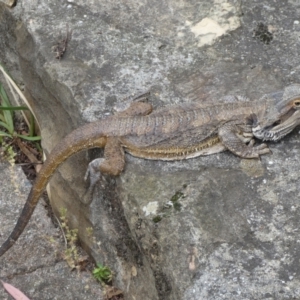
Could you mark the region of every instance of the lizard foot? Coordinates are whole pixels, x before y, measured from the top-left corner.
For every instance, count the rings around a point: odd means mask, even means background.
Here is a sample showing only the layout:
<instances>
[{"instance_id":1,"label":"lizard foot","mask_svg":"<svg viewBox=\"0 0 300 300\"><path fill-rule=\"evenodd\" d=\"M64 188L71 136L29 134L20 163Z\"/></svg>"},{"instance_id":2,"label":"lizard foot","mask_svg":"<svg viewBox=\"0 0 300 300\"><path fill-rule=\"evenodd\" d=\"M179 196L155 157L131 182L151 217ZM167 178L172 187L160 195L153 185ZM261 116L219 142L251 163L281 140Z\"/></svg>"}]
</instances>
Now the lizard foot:
<instances>
[{"instance_id":1,"label":"lizard foot","mask_svg":"<svg viewBox=\"0 0 300 300\"><path fill-rule=\"evenodd\" d=\"M119 113L121 113L129 109L130 109L131 106L136 104L138 102L146 102L148 101L148 97L150 93L149 91L145 91L147 92L140 93L140 94L125 98L122 102L118 102L114 107L114 110Z\"/></svg>"},{"instance_id":2,"label":"lizard foot","mask_svg":"<svg viewBox=\"0 0 300 300\"><path fill-rule=\"evenodd\" d=\"M97 158L99 159L95 159L89 163L84 179L86 181L89 179L90 182L87 191L84 196L83 199L84 204L90 204L92 201L93 192L96 185L96 184L104 178L100 171L100 166L103 162L106 159L102 158Z\"/></svg>"},{"instance_id":3,"label":"lizard foot","mask_svg":"<svg viewBox=\"0 0 300 300\"><path fill-rule=\"evenodd\" d=\"M246 148L243 149L242 153L239 155L245 158L260 158L260 156L266 154L271 153L271 151L268 147L267 144L262 144L254 147L254 140L251 140Z\"/></svg>"}]
</instances>

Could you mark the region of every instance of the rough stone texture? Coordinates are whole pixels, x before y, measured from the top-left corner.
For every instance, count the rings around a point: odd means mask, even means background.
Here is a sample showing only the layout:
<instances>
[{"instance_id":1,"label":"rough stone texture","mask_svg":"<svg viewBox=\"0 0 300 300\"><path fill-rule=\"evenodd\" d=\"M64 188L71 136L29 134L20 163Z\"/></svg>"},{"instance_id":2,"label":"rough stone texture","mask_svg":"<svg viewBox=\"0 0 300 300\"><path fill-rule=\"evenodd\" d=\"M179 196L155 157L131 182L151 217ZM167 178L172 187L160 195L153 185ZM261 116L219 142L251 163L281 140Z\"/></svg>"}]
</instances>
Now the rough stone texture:
<instances>
[{"instance_id":1,"label":"rough stone texture","mask_svg":"<svg viewBox=\"0 0 300 300\"><path fill-rule=\"evenodd\" d=\"M61 231L54 227L44 207L44 201L41 201L24 233L16 244L5 256L0 258L0 277L4 282L8 282L22 291L31 299L85 299L89 300L98 299L102 299L102 293L100 284L95 280L89 272L72 272L70 268L62 258L63 249L64 251L62 240L57 237L61 236ZM0 210L1 222L0 235L1 239L8 235L25 201L30 189L30 183L26 179L21 167L12 167L6 162L0 161L0 178L1 182L0 197ZM4 290L0 284L0 300L12 299Z\"/></svg>"},{"instance_id":2,"label":"rough stone texture","mask_svg":"<svg viewBox=\"0 0 300 300\"><path fill-rule=\"evenodd\" d=\"M43 144L46 152L73 128L111 113L117 100L129 95L150 89L152 94L151 101L155 106L188 101L217 102L219 97L229 94L243 94L253 98L300 80L299 53L300 5L298 1L195 1L80 1L56 2L20 0L15 8L9 10L0 4L0 59L19 83L24 83L42 130ZM100 186L90 207L84 206L80 201L85 190L83 178L88 161L100 153L93 151L73 157L60 169L51 184L51 201L55 211L61 206L67 207L73 226L79 227L83 245L95 259L108 265L116 272L115 284L125 292L128 299L177 299L300 299L300 280L298 231L300 216L298 201L299 140L296 132L271 147L274 155L264 156L261 161L244 161L227 153L181 162L153 162L127 157L128 164L124 173L118 179L108 179L104 186ZM66 24L74 31L67 51L61 60L56 60L51 48L66 36ZM94 239L90 239L86 231L89 226L94 226Z\"/></svg>"}]
</instances>

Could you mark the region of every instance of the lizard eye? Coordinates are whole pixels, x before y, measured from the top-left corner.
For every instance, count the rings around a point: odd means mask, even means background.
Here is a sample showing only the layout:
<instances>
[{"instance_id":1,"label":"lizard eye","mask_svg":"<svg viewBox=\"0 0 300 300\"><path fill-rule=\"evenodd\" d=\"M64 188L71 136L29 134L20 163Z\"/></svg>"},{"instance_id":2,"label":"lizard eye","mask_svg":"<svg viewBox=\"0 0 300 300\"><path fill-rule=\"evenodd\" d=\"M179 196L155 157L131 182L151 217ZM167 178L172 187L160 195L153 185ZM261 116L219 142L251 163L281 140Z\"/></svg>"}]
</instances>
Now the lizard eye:
<instances>
[{"instance_id":1,"label":"lizard eye","mask_svg":"<svg viewBox=\"0 0 300 300\"><path fill-rule=\"evenodd\" d=\"M294 107L299 108L300 106L300 99L298 99L294 101L293 104Z\"/></svg>"}]
</instances>

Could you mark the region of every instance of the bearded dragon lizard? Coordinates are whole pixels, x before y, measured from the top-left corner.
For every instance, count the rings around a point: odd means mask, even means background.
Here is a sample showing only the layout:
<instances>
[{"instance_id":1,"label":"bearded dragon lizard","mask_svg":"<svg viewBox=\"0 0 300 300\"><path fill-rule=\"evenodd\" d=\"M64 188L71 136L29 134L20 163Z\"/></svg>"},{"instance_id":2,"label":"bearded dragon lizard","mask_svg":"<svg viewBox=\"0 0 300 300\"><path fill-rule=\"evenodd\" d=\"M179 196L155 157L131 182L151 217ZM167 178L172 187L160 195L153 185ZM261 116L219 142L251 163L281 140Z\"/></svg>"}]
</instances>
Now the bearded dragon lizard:
<instances>
[{"instance_id":1,"label":"bearded dragon lizard","mask_svg":"<svg viewBox=\"0 0 300 300\"><path fill-rule=\"evenodd\" d=\"M15 227L10 235L0 248L1 257L15 242L23 231L31 216L46 185L57 168L70 156L82 150L98 147L104 149L104 158L94 160L89 165L85 178L90 177L90 193L102 174L117 176L124 170L125 160L124 150L134 156L146 159L161 160L179 160L217 153L227 149L236 155L243 158L258 158L262 155L270 152L266 143L254 147L254 137L262 140L277 141L290 132L300 123L300 85L295 84L275 93L267 94L255 101L246 100L238 96L229 96L219 103L212 105L204 105L200 103L186 103L175 106L163 107L152 112L152 105L142 102L132 102L130 107L121 113L80 127L72 132L56 145L45 162L32 187L24 207Z\"/></svg>"}]
</instances>

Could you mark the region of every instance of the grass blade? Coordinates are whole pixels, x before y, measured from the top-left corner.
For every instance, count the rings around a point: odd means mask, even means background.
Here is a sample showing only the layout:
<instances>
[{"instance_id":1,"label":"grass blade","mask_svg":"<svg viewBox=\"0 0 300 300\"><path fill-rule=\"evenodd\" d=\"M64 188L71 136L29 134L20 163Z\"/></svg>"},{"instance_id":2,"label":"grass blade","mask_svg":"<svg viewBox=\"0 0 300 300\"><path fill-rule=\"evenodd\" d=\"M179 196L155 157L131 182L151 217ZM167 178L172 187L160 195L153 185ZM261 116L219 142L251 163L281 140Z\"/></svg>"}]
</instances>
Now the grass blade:
<instances>
[{"instance_id":1,"label":"grass blade","mask_svg":"<svg viewBox=\"0 0 300 300\"><path fill-rule=\"evenodd\" d=\"M29 136L18 134L16 136L21 138L25 140L32 141L40 141L41 139L41 137L39 136L33 136L35 137Z\"/></svg>"},{"instance_id":2,"label":"grass blade","mask_svg":"<svg viewBox=\"0 0 300 300\"><path fill-rule=\"evenodd\" d=\"M8 130L10 134L12 134L14 130L13 118L13 114L12 111L7 110L3 110L4 121L8 126ZM0 94L1 102L3 107L11 107L8 97L4 89L2 84L0 82Z\"/></svg>"},{"instance_id":3,"label":"grass blade","mask_svg":"<svg viewBox=\"0 0 300 300\"><path fill-rule=\"evenodd\" d=\"M9 131L9 129L8 125L4 122L0 121L0 126L2 126L3 127Z\"/></svg>"},{"instance_id":4,"label":"grass blade","mask_svg":"<svg viewBox=\"0 0 300 300\"><path fill-rule=\"evenodd\" d=\"M0 110L7 110L11 111L22 110L28 110L28 108L24 106L12 106L8 107L0 106Z\"/></svg>"},{"instance_id":5,"label":"grass blade","mask_svg":"<svg viewBox=\"0 0 300 300\"><path fill-rule=\"evenodd\" d=\"M12 138L12 135L9 134L3 131L0 131L0 136L6 136Z\"/></svg>"}]
</instances>

